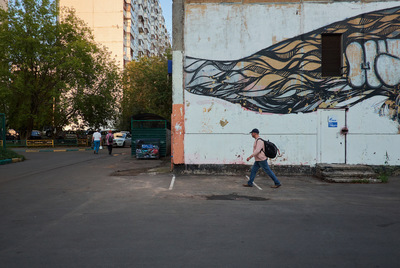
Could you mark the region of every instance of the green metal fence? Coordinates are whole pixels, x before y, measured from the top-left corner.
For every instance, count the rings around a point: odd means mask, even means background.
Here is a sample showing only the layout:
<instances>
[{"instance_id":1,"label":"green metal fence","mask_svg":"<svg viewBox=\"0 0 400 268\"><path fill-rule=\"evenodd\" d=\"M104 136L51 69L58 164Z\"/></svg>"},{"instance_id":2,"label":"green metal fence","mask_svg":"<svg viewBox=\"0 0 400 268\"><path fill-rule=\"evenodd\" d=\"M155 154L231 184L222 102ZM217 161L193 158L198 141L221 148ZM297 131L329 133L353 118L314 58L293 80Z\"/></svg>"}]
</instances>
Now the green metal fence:
<instances>
[{"instance_id":1,"label":"green metal fence","mask_svg":"<svg viewBox=\"0 0 400 268\"><path fill-rule=\"evenodd\" d=\"M159 139L160 148L159 153L161 157L165 157L167 153L167 120L133 120L132 118L131 123L132 142L131 151L132 156L136 156L136 141L146 139L144 140L151 139Z\"/></svg>"},{"instance_id":2,"label":"green metal fence","mask_svg":"<svg viewBox=\"0 0 400 268\"><path fill-rule=\"evenodd\" d=\"M5 150L6 146L6 136L5 119L5 114L0 113L0 147L4 148Z\"/></svg>"}]
</instances>

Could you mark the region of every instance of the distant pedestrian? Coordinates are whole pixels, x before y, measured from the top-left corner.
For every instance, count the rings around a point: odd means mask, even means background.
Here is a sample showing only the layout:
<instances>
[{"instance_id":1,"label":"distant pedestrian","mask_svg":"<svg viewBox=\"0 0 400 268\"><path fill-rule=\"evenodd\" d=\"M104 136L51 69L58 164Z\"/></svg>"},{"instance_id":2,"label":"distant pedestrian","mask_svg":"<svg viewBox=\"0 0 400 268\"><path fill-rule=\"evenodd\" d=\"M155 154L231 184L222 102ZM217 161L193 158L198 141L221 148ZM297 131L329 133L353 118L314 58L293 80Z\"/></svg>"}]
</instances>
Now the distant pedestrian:
<instances>
[{"instance_id":1,"label":"distant pedestrian","mask_svg":"<svg viewBox=\"0 0 400 268\"><path fill-rule=\"evenodd\" d=\"M92 141L94 145L94 154L98 154L100 146L101 139L101 135L100 131L102 130L98 129L97 131L93 133L92 140Z\"/></svg>"},{"instance_id":2,"label":"distant pedestrian","mask_svg":"<svg viewBox=\"0 0 400 268\"><path fill-rule=\"evenodd\" d=\"M113 142L114 137L111 130L109 130L107 135L106 136L105 141L106 139L106 144L108 148L109 155L111 155L112 154Z\"/></svg>"},{"instance_id":3,"label":"distant pedestrian","mask_svg":"<svg viewBox=\"0 0 400 268\"><path fill-rule=\"evenodd\" d=\"M273 180L275 185L270 187L273 188L277 188L281 186L281 184L275 175L270 168L268 164L267 157L264 152L264 143L259 136L259 131L258 129L254 129L250 132L255 141L253 147L253 153L249 158L248 156L247 161L254 157L255 161L251 169L251 172L249 181L245 184L242 186L248 187L252 187L254 182L255 177L259 168L262 168L266 173Z\"/></svg>"}]
</instances>

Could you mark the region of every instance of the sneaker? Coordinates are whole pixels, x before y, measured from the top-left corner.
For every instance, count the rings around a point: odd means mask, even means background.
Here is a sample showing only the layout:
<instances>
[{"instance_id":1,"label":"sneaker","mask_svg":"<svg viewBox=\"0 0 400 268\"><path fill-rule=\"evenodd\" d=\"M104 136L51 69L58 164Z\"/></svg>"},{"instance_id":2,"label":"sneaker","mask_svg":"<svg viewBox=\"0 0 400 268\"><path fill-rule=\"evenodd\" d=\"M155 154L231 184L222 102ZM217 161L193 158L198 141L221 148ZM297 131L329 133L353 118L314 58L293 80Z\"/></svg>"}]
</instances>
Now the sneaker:
<instances>
[{"instance_id":1,"label":"sneaker","mask_svg":"<svg viewBox=\"0 0 400 268\"><path fill-rule=\"evenodd\" d=\"M279 188L281 185L282 184L278 185L271 186L271 188Z\"/></svg>"},{"instance_id":2,"label":"sneaker","mask_svg":"<svg viewBox=\"0 0 400 268\"><path fill-rule=\"evenodd\" d=\"M247 184L243 184L244 187L254 187L251 185Z\"/></svg>"}]
</instances>

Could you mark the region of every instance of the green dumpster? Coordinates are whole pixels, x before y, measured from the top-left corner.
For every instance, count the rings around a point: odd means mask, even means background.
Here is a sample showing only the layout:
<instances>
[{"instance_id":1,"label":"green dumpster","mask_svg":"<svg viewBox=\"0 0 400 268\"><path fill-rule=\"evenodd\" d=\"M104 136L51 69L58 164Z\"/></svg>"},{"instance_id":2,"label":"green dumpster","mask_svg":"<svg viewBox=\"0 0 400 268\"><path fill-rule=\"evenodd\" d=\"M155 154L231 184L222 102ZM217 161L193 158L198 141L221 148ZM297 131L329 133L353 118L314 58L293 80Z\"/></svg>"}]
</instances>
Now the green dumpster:
<instances>
[{"instance_id":1,"label":"green dumpster","mask_svg":"<svg viewBox=\"0 0 400 268\"><path fill-rule=\"evenodd\" d=\"M167 141L168 133L167 124L167 120L136 120L132 119L131 122L132 144L131 149L131 155L136 157L136 152L142 148L136 143L139 141L146 141L157 140L157 145L160 147L158 152L160 157L165 157L167 154Z\"/></svg>"}]
</instances>

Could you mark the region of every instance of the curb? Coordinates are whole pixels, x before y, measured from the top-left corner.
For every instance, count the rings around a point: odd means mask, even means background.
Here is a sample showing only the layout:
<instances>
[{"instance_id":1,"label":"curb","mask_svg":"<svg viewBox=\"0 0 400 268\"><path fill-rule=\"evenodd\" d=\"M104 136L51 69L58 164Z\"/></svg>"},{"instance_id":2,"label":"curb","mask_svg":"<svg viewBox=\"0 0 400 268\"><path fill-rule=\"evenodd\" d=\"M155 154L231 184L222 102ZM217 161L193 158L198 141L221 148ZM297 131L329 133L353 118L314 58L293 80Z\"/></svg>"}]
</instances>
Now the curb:
<instances>
[{"instance_id":1,"label":"curb","mask_svg":"<svg viewBox=\"0 0 400 268\"><path fill-rule=\"evenodd\" d=\"M80 151L85 151L94 150L90 148L86 148L84 149L37 149L39 150L31 149L26 149L25 152L30 152L28 153L33 152L63 152Z\"/></svg>"},{"instance_id":2,"label":"curb","mask_svg":"<svg viewBox=\"0 0 400 268\"><path fill-rule=\"evenodd\" d=\"M6 164L20 162L24 160L21 158L11 158L13 159L8 159L0 160L0 165L2 165Z\"/></svg>"}]
</instances>

